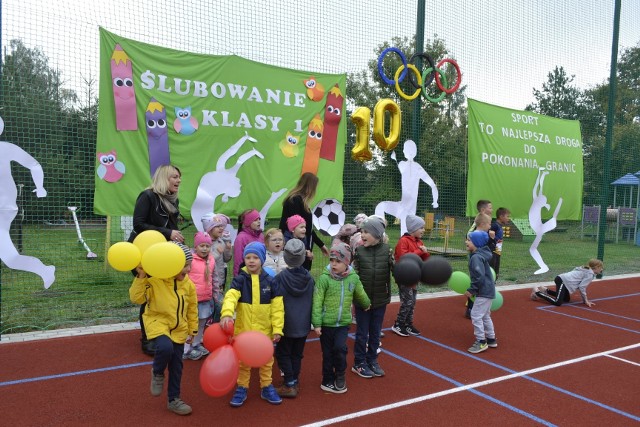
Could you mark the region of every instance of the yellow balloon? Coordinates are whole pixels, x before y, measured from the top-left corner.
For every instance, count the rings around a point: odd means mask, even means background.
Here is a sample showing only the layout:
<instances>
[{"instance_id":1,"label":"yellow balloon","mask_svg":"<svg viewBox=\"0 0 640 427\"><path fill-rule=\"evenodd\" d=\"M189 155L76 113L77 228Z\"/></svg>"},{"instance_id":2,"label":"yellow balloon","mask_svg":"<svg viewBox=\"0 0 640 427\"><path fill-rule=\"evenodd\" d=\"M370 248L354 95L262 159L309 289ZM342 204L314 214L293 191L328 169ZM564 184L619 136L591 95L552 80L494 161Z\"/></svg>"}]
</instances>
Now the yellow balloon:
<instances>
[{"instance_id":1,"label":"yellow balloon","mask_svg":"<svg viewBox=\"0 0 640 427\"><path fill-rule=\"evenodd\" d=\"M374 108L374 126L373 139L380 149L387 151L393 150L397 145L399 141L401 122L401 113L400 108L397 103L390 99L380 99ZM389 136L385 136L385 111L389 112L391 120L389 130Z\"/></svg>"},{"instance_id":2,"label":"yellow balloon","mask_svg":"<svg viewBox=\"0 0 640 427\"><path fill-rule=\"evenodd\" d=\"M152 245L143 253L141 263L145 272L151 276L164 279L174 277L184 268L186 259L185 254L179 246L173 243L165 242Z\"/></svg>"},{"instance_id":3,"label":"yellow balloon","mask_svg":"<svg viewBox=\"0 0 640 427\"><path fill-rule=\"evenodd\" d=\"M372 160L372 154L369 148L370 118L371 113L369 108L365 107L357 107L351 116L351 120L356 126L356 142L352 150L352 157L354 160L363 162Z\"/></svg>"},{"instance_id":4,"label":"yellow balloon","mask_svg":"<svg viewBox=\"0 0 640 427\"><path fill-rule=\"evenodd\" d=\"M137 246L129 242L119 242L112 245L109 249L107 255L107 259L112 268L119 271L129 271L138 266L141 260L141 253Z\"/></svg>"},{"instance_id":5,"label":"yellow balloon","mask_svg":"<svg viewBox=\"0 0 640 427\"><path fill-rule=\"evenodd\" d=\"M136 236L133 242L134 245L137 246L143 256L145 252L150 246L159 243L167 242L167 240L163 234L158 231L154 230L146 230Z\"/></svg>"}]
</instances>

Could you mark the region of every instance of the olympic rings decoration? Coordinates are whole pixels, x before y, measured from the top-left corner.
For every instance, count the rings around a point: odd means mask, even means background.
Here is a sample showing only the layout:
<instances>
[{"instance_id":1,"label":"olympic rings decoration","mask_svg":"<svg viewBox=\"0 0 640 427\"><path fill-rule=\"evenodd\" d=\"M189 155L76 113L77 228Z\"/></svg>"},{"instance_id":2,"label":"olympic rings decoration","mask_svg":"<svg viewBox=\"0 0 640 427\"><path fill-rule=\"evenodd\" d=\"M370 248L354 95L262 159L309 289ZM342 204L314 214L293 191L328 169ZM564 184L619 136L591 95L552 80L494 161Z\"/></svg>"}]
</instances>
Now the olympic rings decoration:
<instances>
[{"instance_id":1,"label":"olympic rings decoration","mask_svg":"<svg viewBox=\"0 0 640 427\"><path fill-rule=\"evenodd\" d=\"M453 94L460 87L461 81L461 73L460 68L456 61L450 58L443 59L434 65L433 59L428 54L415 54L407 61L406 56L397 48L391 47L383 50L378 59L378 71L381 78L387 85L395 85L396 90L401 97L407 101L411 101L417 98L421 92L426 99L434 103L440 102L447 95ZM384 58L390 52L397 54L402 62L402 65L397 69L393 80L389 79L385 74L382 66ZM440 68L447 63L451 64L455 68L456 74L455 83L448 89L447 82L444 71ZM409 81L417 89L413 94L408 95L400 88L400 84L407 75L408 70L412 72L409 75ZM426 93L426 87L431 84L434 80L438 89L442 92L440 96L433 98ZM429 66L422 74L412 62L417 58L421 58L425 59Z\"/></svg>"}]
</instances>

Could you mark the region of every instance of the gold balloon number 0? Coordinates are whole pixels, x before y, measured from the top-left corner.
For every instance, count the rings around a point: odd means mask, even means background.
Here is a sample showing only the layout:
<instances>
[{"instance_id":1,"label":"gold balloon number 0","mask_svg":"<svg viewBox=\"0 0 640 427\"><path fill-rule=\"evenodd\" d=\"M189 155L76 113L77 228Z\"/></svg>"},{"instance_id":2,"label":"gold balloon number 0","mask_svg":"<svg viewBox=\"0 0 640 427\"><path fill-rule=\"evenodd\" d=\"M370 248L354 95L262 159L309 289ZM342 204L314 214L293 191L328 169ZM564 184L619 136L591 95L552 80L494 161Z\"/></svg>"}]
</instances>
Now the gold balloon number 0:
<instances>
[{"instance_id":1,"label":"gold balloon number 0","mask_svg":"<svg viewBox=\"0 0 640 427\"><path fill-rule=\"evenodd\" d=\"M390 99L380 99L374 108L373 123L373 138L377 146L384 151L391 151L397 146L399 139L401 123L401 112L397 103ZM358 107L351 116L351 120L356 125L356 142L352 151L352 159L363 162L372 160L372 154L370 150L369 143L371 116L371 110L366 107ZM389 129L389 134L385 135L385 124L387 116L386 111L390 120Z\"/></svg>"}]
</instances>

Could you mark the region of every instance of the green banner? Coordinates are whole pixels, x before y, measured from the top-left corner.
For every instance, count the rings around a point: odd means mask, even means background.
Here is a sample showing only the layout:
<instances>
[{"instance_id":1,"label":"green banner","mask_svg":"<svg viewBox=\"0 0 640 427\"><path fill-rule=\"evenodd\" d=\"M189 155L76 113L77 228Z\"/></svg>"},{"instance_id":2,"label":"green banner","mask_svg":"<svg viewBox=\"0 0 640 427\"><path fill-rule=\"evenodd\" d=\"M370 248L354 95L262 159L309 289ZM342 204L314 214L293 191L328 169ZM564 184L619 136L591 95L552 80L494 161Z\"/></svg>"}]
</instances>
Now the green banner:
<instances>
[{"instance_id":1,"label":"green banner","mask_svg":"<svg viewBox=\"0 0 640 427\"><path fill-rule=\"evenodd\" d=\"M280 217L282 200L304 171L315 173L320 179L316 200L334 198L341 201L343 197L342 182L346 136L346 120L343 116L346 78L344 74L324 74L280 68L255 62L236 56L220 56L189 53L137 42L100 29L100 80L96 170L95 213L109 215L132 215L137 194L151 184L151 176L159 165L170 163L181 169L182 179L179 195L181 212L188 218L197 192L200 205L211 205L210 210L235 216L247 208L262 209L270 199L274 199L268 217Z\"/></svg>"},{"instance_id":2,"label":"green banner","mask_svg":"<svg viewBox=\"0 0 640 427\"><path fill-rule=\"evenodd\" d=\"M581 218L583 185L582 141L579 122L548 117L532 112L513 110L468 99L469 124L468 141L469 170L467 184L466 214L473 217L477 213L476 202L481 199L490 200L495 210L499 207L507 207L511 212L512 218L528 218L535 192L544 194L548 202L542 212L542 218L551 218L555 207L562 199L557 219L577 220ZM543 186L537 181L543 176ZM543 168L543 173L538 173Z\"/></svg>"}]
</instances>

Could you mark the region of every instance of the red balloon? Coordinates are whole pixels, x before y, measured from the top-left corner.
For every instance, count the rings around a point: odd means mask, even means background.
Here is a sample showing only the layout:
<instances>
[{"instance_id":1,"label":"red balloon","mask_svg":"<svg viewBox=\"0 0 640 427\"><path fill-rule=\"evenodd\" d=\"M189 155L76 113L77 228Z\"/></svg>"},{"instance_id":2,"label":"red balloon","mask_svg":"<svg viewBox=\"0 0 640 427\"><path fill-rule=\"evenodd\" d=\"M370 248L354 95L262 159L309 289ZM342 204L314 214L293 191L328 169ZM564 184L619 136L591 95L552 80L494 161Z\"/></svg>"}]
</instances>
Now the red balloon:
<instances>
[{"instance_id":1,"label":"red balloon","mask_svg":"<svg viewBox=\"0 0 640 427\"><path fill-rule=\"evenodd\" d=\"M229 337L222 329L219 323L214 323L205 329L203 337L203 344L209 352L213 352L217 349L229 343Z\"/></svg>"},{"instance_id":2,"label":"red balloon","mask_svg":"<svg viewBox=\"0 0 640 427\"><path fill-rule=\"evenodd\" d=\"M222 329L226 335L227 334L229 337L233 337L234 333L234 322L232 321L228 321L230 322L227 322L225 327Z\"/></svg>"},{"instance_id":3,"label":"red balloon","mask_svg":"<svg viewBox=\"0 0 640 427\"><path fill-rule=\"evenodd\" d=\"M273 343L268 336L261 332L257 331L245 331L236 336L232 344L238 358L245 364L252 367L260 367L270 361L272 359L274 350Z\"/></svg>"},{"instance_id":4,"label":"red balloon","mask_svg":"<svg viewBox=\"0 0 640 427\"><path fill-rule=\"evenodd\" d=\"M201 387L206 394L213 397L218 397L223 396L230 392L235 386L237 382L239 367L239 363L236 355L231 345L224 345L213 352L206 358L201 368L200 375L200 381Z\"/></svg>"}]
</instances>

